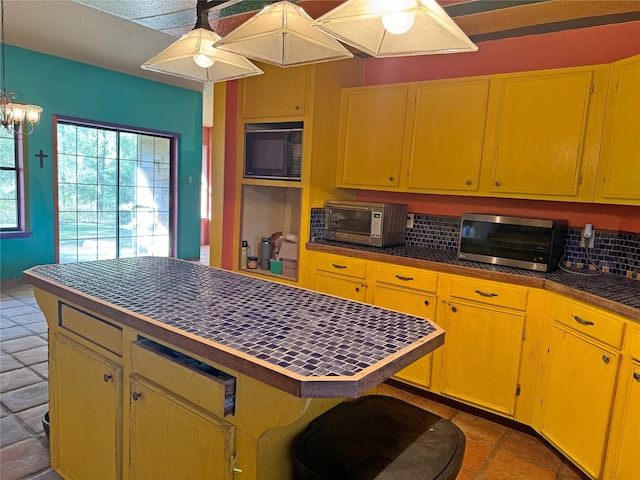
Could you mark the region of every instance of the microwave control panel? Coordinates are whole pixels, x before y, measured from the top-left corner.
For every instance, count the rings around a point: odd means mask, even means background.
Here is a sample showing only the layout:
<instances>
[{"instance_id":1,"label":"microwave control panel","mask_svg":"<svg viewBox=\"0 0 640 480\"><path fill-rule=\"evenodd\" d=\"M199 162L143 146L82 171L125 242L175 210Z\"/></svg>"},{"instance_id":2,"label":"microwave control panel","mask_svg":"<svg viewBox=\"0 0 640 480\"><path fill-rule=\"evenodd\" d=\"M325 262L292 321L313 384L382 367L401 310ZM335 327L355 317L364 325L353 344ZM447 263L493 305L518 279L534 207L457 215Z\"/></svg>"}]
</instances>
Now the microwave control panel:
<instances>
[{"instance_id":1,"label":"microwave control panel","mask_svg":"<svg viewBox=\"0 0 640 480\"><path fill-rule=\"evenodd\" d=\"M382 213L378 211L372 211L371 216L371 227L370 234L372 238L380 238L382 231Z\"/></svg>"}]
</instances>

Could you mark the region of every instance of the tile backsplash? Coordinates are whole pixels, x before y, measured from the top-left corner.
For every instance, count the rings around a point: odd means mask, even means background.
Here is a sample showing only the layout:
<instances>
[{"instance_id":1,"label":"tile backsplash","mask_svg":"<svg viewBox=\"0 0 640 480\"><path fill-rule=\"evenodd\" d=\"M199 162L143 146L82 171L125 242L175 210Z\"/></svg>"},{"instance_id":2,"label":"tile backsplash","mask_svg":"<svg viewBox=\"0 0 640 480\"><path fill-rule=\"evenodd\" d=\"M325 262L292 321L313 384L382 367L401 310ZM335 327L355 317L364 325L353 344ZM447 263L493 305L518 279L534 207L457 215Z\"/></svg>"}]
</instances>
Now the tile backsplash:
<instances>
[{"instance_id":1,"label":"tile backsplash","mask_svg":"<svg viewBox=\"0 0 640 480\"><path fill-rule=\"evenodd\" d=\"M604 271L614 274L636 278L640 278L640 234L621 232L600 231L595 227L594 247L587 250L580 246L581 228L570 228L565 245L565 257L562 263L569 265L574 268L590 268L591 262ZM406 242L408 246L428 248L442 250L457 251L460 225L460 217L449 217L415 214L413 228L407 229ZM311 241L319 241L324 239L325 233L324 208L311 209L310 236Z\"/></svg>"}]
</instances>

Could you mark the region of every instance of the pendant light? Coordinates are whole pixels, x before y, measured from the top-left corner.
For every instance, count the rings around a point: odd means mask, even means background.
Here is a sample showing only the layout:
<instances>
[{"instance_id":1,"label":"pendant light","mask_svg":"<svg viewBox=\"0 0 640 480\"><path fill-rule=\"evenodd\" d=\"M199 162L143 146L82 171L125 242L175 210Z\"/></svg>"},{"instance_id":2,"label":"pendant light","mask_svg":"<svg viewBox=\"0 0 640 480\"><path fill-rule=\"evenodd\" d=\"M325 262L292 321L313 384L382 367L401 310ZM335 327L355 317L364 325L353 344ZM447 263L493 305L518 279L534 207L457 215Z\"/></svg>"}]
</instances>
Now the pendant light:
<instances>
[{"instance_id":1,"label":"pendant light","mask_svg":"<svg viewBox=\"0 0 640 480\"><path fill-rule=\"evenodd\" d=\"M313 25L346 43L375 57L389 57L478 51L477 47L434 0L348 0L315 20Z\"/></svg>"},{"instance_id":2,"label":"pendant light","mask_svg":"<svg viewBox=\"0 0 640 480\"><path fill-rule=\"evenodd\" d=\"M143 64L141 68L148 70L172 75L202 82L212 83L232 80L262 74L262 70L243 56L217 49L212 46L222 38L212 30L207 17L207 1L198 0L197 7L197 22L193 30L184 35L178 40L154 57Z\"/></svg>"},{"instance_id":3,"label":"pendant light","mask_svg":"<svg viewBox=\"0 0 640 480\"><path fill-rule=\"evenodd\" d=\"M12 103L16 96L15 92L6 89L5 43L4 14L4 0L0 0L1 55L2 73L2 89L0 93L0 124L12 135L24 134L26 135L30 134L39 122L42 109L40 106ZM29 127L25 130L22 129L25 123Z\"/></svg>"},{"instance_id":4,"label":"pendant light","mask_svg":"<svg viewBox=\"0 0 640 480\"><path fill-rule=\"evenodd\" d=\"M216 43L216 47L222 50L242 55L250 58L282 67L286 67L349 58L353 56L347 49L331 36L317 29L312 26L313 19L300 7L288 1L284 0L264 7L261 11Z\"/></svg>"}]
</instances>

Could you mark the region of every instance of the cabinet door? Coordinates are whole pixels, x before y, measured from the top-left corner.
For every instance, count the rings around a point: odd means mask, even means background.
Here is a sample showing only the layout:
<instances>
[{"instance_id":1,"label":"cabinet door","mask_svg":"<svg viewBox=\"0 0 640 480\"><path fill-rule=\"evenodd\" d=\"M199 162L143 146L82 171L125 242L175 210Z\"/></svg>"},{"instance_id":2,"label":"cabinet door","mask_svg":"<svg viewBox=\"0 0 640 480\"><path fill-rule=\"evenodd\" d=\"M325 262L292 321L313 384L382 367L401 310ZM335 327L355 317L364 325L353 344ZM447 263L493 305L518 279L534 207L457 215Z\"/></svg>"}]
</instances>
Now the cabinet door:
<instances>
[{"instance_id":1,"label":"cabinet door","mask_svg":"<svg viewBox=\"0 0 640 480\"><path fill-rule=\"evenodd\" d=\"M596 187L596 201L604 203L615 203L640 205L640 56L636 56L613 64L605 120L602 151L598 171L598 177Z\"/></svg>"},{"instance_id":2,"label":"cabinet door","mask_svg":"<svg viewBox=\"0 0 640 480\"><path fill-rule=\"evenodd\" d=\"M578 198L582 179L585 139L590 115L596 116L590 110L594 77L594 69L570 70L508 75L495 80L494 105L495 111L493 145L491 156L492 169L489 190L494 194L506 194L515 196L569 200ZM591 197L583 200L591 200L593 195L593 185L591 185Z\"/></svg>"},{"instance_id":3,"label":"cabinet door","mask_svg":"<svg viewBox=\"0 0 640 480\"><path fill-rule=\"evenodd\" d=\"M217 419L169 392L146 381L140 377L133 376L131 384L130 439L130 479L135 480L163 479L200 480L209 479L232 479L232 457L234 445L234 431L232 425Z\"/></svg>"},{"instance_id":4,"label":"cabinet door","mask_svg":"<svg viewBox=\"0 0 640 480\"><path fill-rule=\"evenodd\" d=\"M304 115L307 70L312 67L303 66L287 68L285 69L262 63L258 65L265 73L261 75L249 77L242 80L242 110L244 118L249 118L293 116L300 116Z\"/></svg>"},{"instance_id":5,"label":"cabinet door","mask_svg":"<svg viewBox=\"0 0 640 480\"><path fill-rule=\"evenodd\" d=\"M344 90L343 94L341 116L339 155L337 171L337 186L365 187L393 189L398 187L402 155L408 87L404 86Z\"/></svg>"},{"instance_id":6,"label":"cabinet door","mask_svg":"<svg viewBox=\"0 0 640 480\"><path fill-rule=\"evenodd\" d=\"M364 302L366 297L366 282L335 276L327 275L320 273L316 273L315 280L315 290L319 292L325 293L352 300Z\"/></svg>"},{"instance_id":7,"label":"cabinet door","mask_svg":"<svg viewBox=\"0 0 640 480\"><path fill-rule=\"evenodd\" d=\"M374 305L395 310L409 314L419 316L434 321L436 308L436 297L432 295L392 288L377 284L375 288ZM428 354L394 375L399 379L407 381L412 384L426 388L430 388L431 378L432 354Z\"/></svg>"},{"instance_id":8,"label":"cabinet door","mask_svg":"<svg viewBox=\"0 0 640 480\"><path fill-rule=\"evenodd\" d=\"M423 190L446 193L478 192L489 88L489 79L481 80L436 82L417 87L416 107L414 118L408 182L409 190Z\"/></svg>"},{"instance_id":9,"label":"cabinet door","mask_svg":"<svg viewBox=\"0 0 640 480\"><path fill-rule=\"evenodd\" d=\"M640 444L640 362L627 359L621 371L619 393L616 400L616 412L614 416L616 419L617 448L607 453L611 458L611 463L605 478L617 480L640 479L640 464L638 456L638 451Z\"/></svg>"},{"instance_id":10,"label":"cabinet door","mask_svg":"<svg viewBox=\"0 0 640 480\"><path fill-rule=\"evenodd\" d=\"M515 412L524 324L524 314L509 313L460 302L451 302L441 309L442 314L439 318L446 333L445 343L442 349L442 375L441 390L444 394L495 412L512 416Z\"/></svg>"},{"instance_id":11,"label":"cabinet door","mask_svg":"<svg viewBox=\"0 0 640 480\"><path fill-rule=\"evenodd\" d=\"M58 334L54 336L52 355L54 377L51 380L51 396L54 397L50 416L52 440L52 460L66 478L75 480L96 479L111 480L121 478L120 435L121 412L120 408L121 370L119 366L62 335Z\"/></svg>"},{"instance_id":12,"label":"cabinet door","mask_svg":"<svg viewBox=\"0 0 640 480\"><path fill-rule=\"evenodd\" d=\"M608 431L619 360L616 352L568 331L554 323L549 347L547 351L549 368L546 388L542 400L543 417L540 433L562 451L587 473L595 478L600 475Z\"/></svg>"}]
</instances>

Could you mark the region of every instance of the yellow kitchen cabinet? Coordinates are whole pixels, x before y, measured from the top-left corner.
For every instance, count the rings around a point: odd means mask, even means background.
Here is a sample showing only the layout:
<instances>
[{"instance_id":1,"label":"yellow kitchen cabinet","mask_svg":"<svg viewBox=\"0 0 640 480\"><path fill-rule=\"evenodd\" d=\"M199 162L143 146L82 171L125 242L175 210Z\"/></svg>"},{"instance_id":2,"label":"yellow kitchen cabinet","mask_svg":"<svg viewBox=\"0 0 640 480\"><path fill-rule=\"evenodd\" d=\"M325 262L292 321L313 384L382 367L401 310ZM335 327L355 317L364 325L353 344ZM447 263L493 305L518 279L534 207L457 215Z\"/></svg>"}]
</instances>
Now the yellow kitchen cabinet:
<instances>
[{"instance_id":1,"label":"yellow kitchen cabinet","mask_svg":"<svg viewBox=\"0 0 640 480\"><path fill-rule=\"evenodd\" d=\"M378 263L376 267L376 279L373 304L378 306L395 310L435 321L436 305L437 274L418 269L397 266L388 264ZM432 354L428 354L395 374L394 378L418 387L428 389L431 384Z\"/></svg>"},{"instance_id":2,"label":"yellow kitchen cabinet","mask_svg":"<svg viewBox=\"0 0 640 480\"><path fill-rule=\"evenodd\" d=\"M601 152L596 185L596 202L621 204L640 205L640 55L632 57L612 64Z\"/></svg>"},{"instance_id":3,"label":"yellow kitchen cabinet","mask_svg":"<svg viewBox=\"0 0 640 480\"><path fill-rule=\"evenodd\" d=\"M234 438L234 426L218 419L181 398L135 374L131 379L130 445L129 477L131 480L168 479L200 480L205 479L218 479L223 480L232 478Z\"/></svg>"},{"instance_id":4,"label":"yellow kitchen cabinet","mask_svg":"<svg viewBox=\"0 0 640 480\"><path fill-rule=\"evenodd\" d=\"M427 82L417 85L415 95L415 111L411 123L411 147L406 188L411 192L453 194L466 194L479 191L479 186L490 80L486 78L465 79Z\"/></svg>"},{"instance_id":5,"label":"yellow kitchen cabinet","mask_svg":"<svg viewBox=\"0 0 640 480\"><path fill-rule=\"evenodd\" d=\"M610 441L607 453L607 459L604 478L608 480L623 480L640 478L640 464L638 460L638 449L640 445L640 326L635 326L627 333L627 355L623 357L616 395Z\"/></svg>"},{"instance_id":6,"label":"yellow kitchen cabinet","mask_svg":"<svg viewBox=\"0 0 640 480\"><path fill-rule=\"evenodd\" d=\"M392 85L391 86L344 89L342 94L336 182L338 187L366 188L386 190L396 190L400 181L400 171L403 152L404 135L408 93L408 85Z\"/></svg>"},{"instance_id":7,"label":"yellow kitchen cabinet","mask_svg":"<svg viewBox=\"0 0 640 480\"><path fill-rule=\"evenodd\" d=\"M121 389L122 369L115 363L62 334L56 333L53 337L53 345L51 359L53 373L50 380L50 391L51 459L53 467L57 469L69 480L82 480L86 479L109 480L121 478L121 430L120 426L121 410Z\"/></svg>"},{"instance_id":8,"label":"yellow kitchen cabinet","mask_svg":"<svg viewBox=\"0 0 640 480\"><path fill-rule=\"evenodd\" d=\"M249 77L241 80L242 118L293 117L302 117L305 112L307 77L313 67L303 66L293 67L285 69L267 64L256 63L265 73L261 75Z\"/></svg>"},{"instance_id":9,"label":"yellow kitchen cabinet","mask_svg":"<svg viewBox=\"0 0 640 480\"><path fill-rule=\"evenodd\" d=\"M353 300L364 302L367 297L367 283L366 279L367 271L367 261L338 255L326 254L318 254L316 257L315 290L321 292Z\"/></svg>"},{"instance_id":10,"label":"yellow kitchen cabinet","mask_svg":"<svg viewBox=\"0 0 640 480\"><path fill-rule=\"evenodd\" d=\"M437 321L446 331L445 343L440 352L441 359L439 389L442 394L502 415L513 417L516 411L516 403L519 392L519 375L524 335L527 288L463 277L452 276L444 278L448 285L448 296L441 300Z\"/></svg>"},{"instance_id":11,"label":"yellow kitchen cabinet","mask_svg":"<svg viewBox=\"0 0 640 480\"><path fill-rule=\"evenodd\" d=\"M558 296L552 304L551 320L546 325L543 344L540 391L534 418L534 428L585 472L594 478L600 478L605 454L620 358L619 349L621 345L624 322L598 309L594 309Z\"/></svg>"},{"instance_id":12,"label":"yellow kitchen cabinet","mask_svg":"<svg viewBox=\"0 0 640 480\"><path fill-rule=\"evenodd\" d=\"M524 198L593 202L595 178L601 135L608 80L608 66L591 66L554 70L509 74L492 77L487 133L486 165L489 169L488 188L491 195Z\"/></svg>"}]
</instances>

